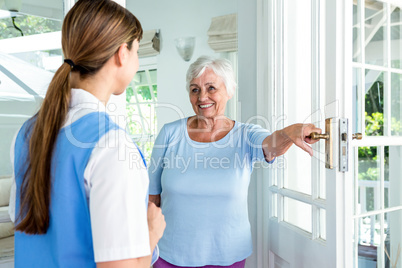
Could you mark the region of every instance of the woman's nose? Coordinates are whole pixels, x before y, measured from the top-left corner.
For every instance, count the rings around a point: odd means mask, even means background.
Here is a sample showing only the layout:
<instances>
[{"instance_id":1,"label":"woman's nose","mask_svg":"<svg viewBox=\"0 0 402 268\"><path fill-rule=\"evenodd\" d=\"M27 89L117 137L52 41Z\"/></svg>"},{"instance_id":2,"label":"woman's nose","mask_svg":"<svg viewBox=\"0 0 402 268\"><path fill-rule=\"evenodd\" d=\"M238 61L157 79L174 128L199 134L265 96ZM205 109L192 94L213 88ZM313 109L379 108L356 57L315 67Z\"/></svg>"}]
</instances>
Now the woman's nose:
<instances>
[{"instance_id":1,"label":"woman's nose","mask_svg":"<svg viewBox=\"0 0 402 268\"><path fill-rule=\"evenodd\" d=\"M202 90L201 91L198 98L200 100L198 101L203 101L208 99L208 93L206 91Z\"/></svg>"}]
</instances>

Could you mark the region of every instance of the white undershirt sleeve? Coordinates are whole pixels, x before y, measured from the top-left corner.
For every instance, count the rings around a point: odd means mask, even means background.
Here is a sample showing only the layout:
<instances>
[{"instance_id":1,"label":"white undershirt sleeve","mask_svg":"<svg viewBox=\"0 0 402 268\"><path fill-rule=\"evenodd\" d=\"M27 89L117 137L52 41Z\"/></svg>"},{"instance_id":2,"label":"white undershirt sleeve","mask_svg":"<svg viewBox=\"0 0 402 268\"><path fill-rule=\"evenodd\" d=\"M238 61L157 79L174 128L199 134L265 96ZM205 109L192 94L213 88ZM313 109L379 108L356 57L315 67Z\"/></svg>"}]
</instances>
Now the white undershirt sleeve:
<instances>
[{"instance_id":1,"label":"white undershirt sleeve","mask_svg":"<svg viewBox=\"0 0 402 268\"><path fill-rule=\"evenodd\" d=\"M138 150L125 132L121 130L114 130L108 132L99 142L93 151L84 174L89 192L89 201L94 249L95 262L100 262L136 258L151 255L147 219L147 206L145 202L149 183L146 168Z\"/></svg>"}]
</instances>

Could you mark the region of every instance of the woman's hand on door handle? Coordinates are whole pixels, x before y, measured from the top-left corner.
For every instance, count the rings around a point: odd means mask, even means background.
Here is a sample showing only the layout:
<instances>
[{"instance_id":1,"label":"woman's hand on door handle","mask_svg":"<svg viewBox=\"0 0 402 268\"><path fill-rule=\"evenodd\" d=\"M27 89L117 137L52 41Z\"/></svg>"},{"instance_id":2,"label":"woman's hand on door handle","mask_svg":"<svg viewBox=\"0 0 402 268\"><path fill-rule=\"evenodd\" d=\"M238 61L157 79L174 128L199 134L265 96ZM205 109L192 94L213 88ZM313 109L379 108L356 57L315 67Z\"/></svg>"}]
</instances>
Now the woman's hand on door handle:
<instances>
[{"instance_id":1,"label":"woman's hand on door handle","mask_svg":"<svg viewBox=\"0 0 402 268\"><path fill-rule=\"evenodd\" d=\"M314 144L319 140L313 140L311 137L311 133L316 132L320 134L322 133L322 129L318 128L313 124L294 124L277 131L276 131L263 140L263 148L265 156L267 161L271 161L275 157L282 155L294 144L303 150L310 154L310 156L313 156L313 152L312 148L307 144Z\"/></svg>"}]
</instances>

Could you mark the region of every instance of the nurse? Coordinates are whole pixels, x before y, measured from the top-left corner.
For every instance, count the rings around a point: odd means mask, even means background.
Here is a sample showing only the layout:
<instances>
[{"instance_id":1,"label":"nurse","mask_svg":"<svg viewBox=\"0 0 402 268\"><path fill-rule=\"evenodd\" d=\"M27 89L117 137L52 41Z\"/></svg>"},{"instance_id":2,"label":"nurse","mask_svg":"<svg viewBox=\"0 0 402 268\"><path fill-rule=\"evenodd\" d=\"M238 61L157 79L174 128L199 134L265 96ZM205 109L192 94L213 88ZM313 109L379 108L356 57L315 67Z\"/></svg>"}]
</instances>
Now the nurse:
<instances>
[{"instance_id":1,"label":"nurse","mask_svg":"<svg viewBox=\"0 0 402 268\"><path fill-rule=\"evenodd\" d=\"M139 67L137 51L143 30L137 18L124 8L110 0L79 0L65 17L62 29L62 47L65 60L53 77L42 105L38 113L23 125L17 136L14 150L15 196L15 267L150 267L152 253L165 228L165 222L160 208L146 203L149 180L142 155L125 131L115 124L106 111L106 105L111 96L122 94Z\"/></svg>"}]
</instances>

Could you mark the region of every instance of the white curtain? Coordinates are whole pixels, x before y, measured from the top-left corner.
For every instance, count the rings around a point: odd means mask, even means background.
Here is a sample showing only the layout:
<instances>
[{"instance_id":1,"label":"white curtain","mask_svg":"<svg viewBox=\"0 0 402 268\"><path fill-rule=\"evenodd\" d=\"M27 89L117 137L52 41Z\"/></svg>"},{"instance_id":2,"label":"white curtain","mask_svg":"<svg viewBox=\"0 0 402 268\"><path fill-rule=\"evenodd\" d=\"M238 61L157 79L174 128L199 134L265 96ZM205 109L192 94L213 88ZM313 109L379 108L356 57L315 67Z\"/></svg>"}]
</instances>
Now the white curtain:
<instances>
[{"instance_id":1,"label":"white curtain","mask_svg":"<svg viewBox=\"0 0 402 268\"><path fill-rule=\"evenodd\" d=\"M150 30L148 31L144 31L143 36L140 42L138 51L139 57L147 57L151 56L158 55L160 51L160 45L159 32L156 30Z\"/></svg>"},{"instance_id":2,"label":"white curtain","mask_svg":"<svg viewBox=\"0 0 402 268\"><path fill-rule=\"evenodd\" d=\"M237 51L237 14L229 14L231 15L226 15L212 18L210 27L207 33L209 37L208 42L209 46L216 52L224 52Z\"/></svg>"}]
</instances>

